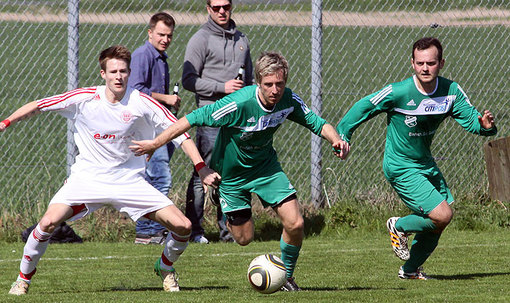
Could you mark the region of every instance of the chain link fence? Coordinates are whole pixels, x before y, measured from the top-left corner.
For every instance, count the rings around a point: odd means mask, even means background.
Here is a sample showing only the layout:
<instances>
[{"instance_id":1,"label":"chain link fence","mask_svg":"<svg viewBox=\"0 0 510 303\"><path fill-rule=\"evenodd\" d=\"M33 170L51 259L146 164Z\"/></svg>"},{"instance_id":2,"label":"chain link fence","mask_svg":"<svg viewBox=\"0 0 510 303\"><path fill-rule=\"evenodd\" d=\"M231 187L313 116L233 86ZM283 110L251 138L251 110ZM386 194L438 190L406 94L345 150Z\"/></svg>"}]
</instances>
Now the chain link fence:
<instances>
[{"instance_id":1,"label":"chain link fence","mask_svg":"<svg viewBox=\"0 0 510 303\"><path fill-rule=\"evenodd\" d=\"M362 97L381 88L388 83L402 80L412 75L410 60L412 42L424 36L436 36L443 42L446 62L442 75L460 83L478 110L489 109L495 113L499 129L498 137L509 136L510 94L509 78L510 54L510 2L505 0L479 1L415 1L407 0L369 1L357 0L349 1L323 0L322 5L323 45L322 54L322 116L335 126L351 105ZM64 92L68 89L68 1L0 1L0 88L2 99L0 117L5 118L13 111L29 101ZM187 41L207 19L205 0L185 1L110 1L84 0L79 2L79 87L102 84L97 59L99 51L114 44L122 44L133 50L147 39L148 19L156 11L168 11L177 21L172 45L168 49L171 83L180 81L184 53ZM15 125L0 135L0 210L27 208L39 213L66 179L66 121L56 114L45 114ZM311 104L311 1L270 0L264 1L234 0L233 19L250 40L253 60L264 50L279 50L289 61L291 68L288 86ZM396 198L383 176L382 166L385 138L385 116L381 115L361 126L355 133L350 158L345 162L332 157L328 144L322 144L322 190L329 203L354 197L366 201L390 201ZM482 146L487 139L468 134L450 118L438 131L432 151L457 198L484 195L488 192ZM309 131L287 122L276 136L275 143L283 167L298 190L300 199L306 204L311 200L310 169L311 156ZM182 203L192 168L191 162L181 152L176 152L171 162L173 178L172 199ZM182 114L195 109L194 97L190 92L182 91Z\"/></svg>"}]
</instances>

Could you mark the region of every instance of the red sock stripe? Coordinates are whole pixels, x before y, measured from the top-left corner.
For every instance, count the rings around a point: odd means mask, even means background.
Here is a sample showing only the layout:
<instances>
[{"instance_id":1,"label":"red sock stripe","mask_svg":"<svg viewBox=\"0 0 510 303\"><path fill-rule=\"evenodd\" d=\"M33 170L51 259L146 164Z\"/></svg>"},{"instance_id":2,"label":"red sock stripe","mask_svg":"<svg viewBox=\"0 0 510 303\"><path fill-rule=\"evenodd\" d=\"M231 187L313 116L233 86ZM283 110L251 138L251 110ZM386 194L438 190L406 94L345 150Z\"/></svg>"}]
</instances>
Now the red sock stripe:
<instances>
[{"instance_id":1,"label":"red sock stripe","mask_svg":"<svg viewBox=\"0 0 510 303\"><path fill-rule=\"evenodd\" d=\"M164 264L168 266L172 266L173 264L173 262L169 261L165 255L164 254L163 252L161 258L161 259Z\"/></svg>"},{"instance_id":2,"label":"red sock stripe","mask_svg":"<svg viewBox=\"0 0 510 303\"><path fill-rule=\"evenodd\" d=\"M19 274L20 278L21 278L25 280L30 281L33 275L35 274L36 270L35 268L31 273L25 274L24 275L21 271Z\"/></svg>"},{"instance_id":3,"label":"red sock stripe","mask_svg":"<svg viewBox=\"0 0 510 303\"><path fill-rule=\"evenodd\" d=\"M187 242L189 240L189 236L179 236L173 233L171 233L172 238L177 241L180 242Z\"/></svg>"},{"instance_id":4,"label":"red sock stripe","mask_svg":"<svg viewBox=\"0 0 510 303\"><path fill-rule=\"evenodd\" d=\"M44 235L40 233L37 226L33 231L32 234L36 241L41 242L45 242L49 240L51 236L51 234L46 234Z\"/></svg>"}]
</instances>

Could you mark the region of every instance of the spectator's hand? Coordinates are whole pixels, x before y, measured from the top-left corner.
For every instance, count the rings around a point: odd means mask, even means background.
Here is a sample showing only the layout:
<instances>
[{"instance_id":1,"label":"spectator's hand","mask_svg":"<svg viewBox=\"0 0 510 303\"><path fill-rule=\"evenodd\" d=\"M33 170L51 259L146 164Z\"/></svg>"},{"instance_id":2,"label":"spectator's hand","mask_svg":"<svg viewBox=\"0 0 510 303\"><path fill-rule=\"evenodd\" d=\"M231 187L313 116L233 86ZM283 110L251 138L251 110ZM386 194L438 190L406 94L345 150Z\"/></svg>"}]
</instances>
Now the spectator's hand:
<instances>
[{"instance_id":1,"label":"spectator's hand","mask_svg":"<svg viewBox=\"0 0 510 303\"><path fill-rule=\"evenodd\" d=\"M227 81L225 84L225 93L229 94L238 90L244 87L244 82L245 81L232 79L232 80Z\"/></svg>"},{"instance_id":2,"label":"spectator's hand","mask_svg":"<svg viewBox=\"0 0 510 303\"><path fill-rule=\"evenodd\" d=\"M348 155L350 150L350 144L342 140L339 141L335 142L332 144L334 155L344 160L346 159Z\"/></svg>"},{"instance_id":3,"label":"spectator's hand","mask_svg":"<svg viewBox=\"0 0 510 303\"><path fill-rule=\"evenodd\" d=\"M488 110L485 110L483 114L483 116L478 116L478 119L481 126L485 129L490 129L495 126L494 118L493 114Z\"/></svg>"},{"instance_id":4,"label":"spectator's hand","mask_svg":"<svg viewBox=\"0 0 510 303\"><path fill-rule=\"evenodd\" d=\"M176 110L174 111L178 111L180 107L181 98L177 95L165 95L165 101L164 101L167 105L171 106Z\"/></svg>"},{"instance_id":5,"label":"spectator's hand","mask_svg":"<svg viewBox=\"0 0 510 303\"><path fill-rule=\"evenodd\" d=\"M204 167L198 171L198 173L205 187L208 186L213 186L211 187L216 188L218 187L220 182L221 182L221 176L216 172L212 169L207 166Z\"/></svg>"}]
</instances>

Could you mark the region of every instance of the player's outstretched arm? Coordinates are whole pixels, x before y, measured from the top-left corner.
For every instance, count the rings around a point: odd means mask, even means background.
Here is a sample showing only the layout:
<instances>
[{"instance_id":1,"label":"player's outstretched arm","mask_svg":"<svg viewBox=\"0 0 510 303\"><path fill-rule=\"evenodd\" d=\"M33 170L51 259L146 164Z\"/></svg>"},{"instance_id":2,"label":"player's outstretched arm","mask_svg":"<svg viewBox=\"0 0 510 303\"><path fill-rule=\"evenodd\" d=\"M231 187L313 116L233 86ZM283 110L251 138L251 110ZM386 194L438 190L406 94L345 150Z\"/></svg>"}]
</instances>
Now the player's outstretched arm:
<instances>
[{"instance_id":1,"label":"player's outstretched arm","mask_svg":"<svg viewBox=\"0 0 510 303\"><path fill-rule=\"evenodd\" d=\"M323 127L321 131L321 136L325 138L332 145L334 154L338 157L345 161L349 153L350 149L350 144L342 140L337 132L333 126L327 123Z\"/></svg>"},{"instance_id":2,"label":"player's outstretched arm","mask_svg":"<svg viewBox=\"0 0 510 303\"><path fill-rule=\"evenodd\" d=\"M151 140L139 140L141 141L132 140L133 145L129 146L130 150L137 156L147 154L151 155L156 149L166 144L172 140L185 132L191 128L191 126L186 117L183 117L173 124L155 138Z\"/></svg>"},{"instance_id":3,"label":"player's outstretched arm","mask_svg":"<svg viewBox=\"0 0 510 303\"><path fill-rule=\"evenodd\" d=\"M40 113L40 111L37 106L37 102L33 101L24 105L17 110L13 113L6 119L1 122L0 123L0 132L4 131L9 125L36 115Z\"/></svg>"},{"instance_id":4,"label":"player's outstretched arm","mask_svg":"<svg viewBox=\"0 0 510 303\"><path fill-rule=\"evenodd\" d=\"M485 110L483 114L483 116L478 116L478 119L481 126L485 129L491 129L495 126L494 117L492 113L488 110Z\"/></svg>"},{"instance_id":5,"label":"player's outstretched arm","mask_svg":"<svg viewBox=\"0 0 510 303\"><path fill-rule=\"evenodd\" d=\"M221 180L221 176L218 173L206 166L195 144L190 138L182 142L181 147L185 153L192 161L201 179L202 183L206 186L212 186L216 188L219 184Z\"/></svg>"}]
</instances>

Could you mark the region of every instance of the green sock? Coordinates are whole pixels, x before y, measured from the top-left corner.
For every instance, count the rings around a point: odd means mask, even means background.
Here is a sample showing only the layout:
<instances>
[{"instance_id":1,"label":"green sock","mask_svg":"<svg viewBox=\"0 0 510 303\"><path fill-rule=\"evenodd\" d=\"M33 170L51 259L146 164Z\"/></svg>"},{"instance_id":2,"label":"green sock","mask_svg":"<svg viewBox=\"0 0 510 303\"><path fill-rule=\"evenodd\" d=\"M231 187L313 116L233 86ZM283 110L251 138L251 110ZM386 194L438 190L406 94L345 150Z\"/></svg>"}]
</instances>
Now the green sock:
<instances>
[{"instance_id":1,"label":"green sock","mask_svg":"<svg viewBox=\"0 0 510 303\"><path fill-rule=\"evenodd\" d=\"M415 233L431 231L436 229L435 225L430 218L421 216L416 214L411 214L409 215L398 219L395 225L396 229L399 231L407 233Z\"/></svg>"},{"instance_id":2,"label":"green sock","mask_svg":"<svg viewBox=\"0 0 510 303\"><path fill-rule=\"evenodd\" d=\"M284 243L283 236L280 241L281 257L282 260L286 268L287 276L287 278L292 278L293 274L295 268L301 247L292 245L285 242Z\"/></svg>"},{"instance_id":3,"label":"green sock","mask_svg":"<svg viewBox=\"0 0 510 303\"><path fill-rule=\"evenodd\" d=\"M417 268L424 264L427 259L432 253L438 244L441 233L425 232L416 234L412 243L410 254L410 259L406 261L403 267L404 272L416 272Z\"/></svg>"}]
</instances>

